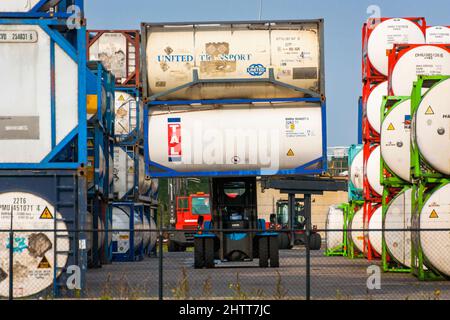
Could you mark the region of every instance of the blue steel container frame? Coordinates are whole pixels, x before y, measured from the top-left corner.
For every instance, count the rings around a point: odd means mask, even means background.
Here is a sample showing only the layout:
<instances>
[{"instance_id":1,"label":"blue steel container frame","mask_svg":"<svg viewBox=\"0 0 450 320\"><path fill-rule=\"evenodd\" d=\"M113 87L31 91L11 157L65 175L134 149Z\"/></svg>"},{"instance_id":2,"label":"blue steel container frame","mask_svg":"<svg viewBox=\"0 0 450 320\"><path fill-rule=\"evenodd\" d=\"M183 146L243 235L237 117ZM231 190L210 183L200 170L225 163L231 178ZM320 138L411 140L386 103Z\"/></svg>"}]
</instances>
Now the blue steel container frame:
<instances>
[{"instance_id":1,"label":"blue steel container frame","mask_svg":"<svg viewBox=\"0 0 450 320\"><path fill-rule=\"evenodd\" d=\"M143 111L140 91L138 88L126 87L116 87L116 92L125 92L129 94L135 98L137 103L136 108L136 126L129 134L121 135L114 135L121 145L129 145L142 144L143 139L142 132L143 128L140 128L141 124L140 120L141 112L145 112ZM131 113L129 113L129 120L131 120Z\"/></svg>"},{"instance_id":2,"label":"blue steel container frame","mask_svg":"<svg viewBox=\"0 0 450 320\"><path fill-rule=\"evenodd\" d=\"M0 12L0 18L50 18L67 19L72 18L75 13L72 9L74 5L79 9L82 15L84 11L84 0L40 0L30 11L26 12ZM58 4L58 11L54 12L48 11L56 4L54 3Z\"/></svg>"},{"instance_id":3,"label":"blue steel container frame","mask_svg":"<svg viewBox=\"0 0 450 320\"><path fill-rule=\"evenodd\" d=\"M0 169L31 169L35 170L62 169L70 169L74 170L85 166L87 162L87 130L86 107L86 29L83 25L78 29L61 32L57 31L54 27L65 28L65 21L53 19L0 19L0 25L35 25L40 27L48 34L51 39L51 53L49 58L51 61L51 70L55 70L55 44L58 44L70 58L78 63L78 126L71 132L58 144L56 144L56 115L55 96L54 92L52 93L51 104L51 110L52 122L51 126L53 150L39 163L0 163ZM65 161L53 162L60 156L66 153L66 157ZM76 142L76 150L74 154L72 151L72 145Z\"/></svg>"},{"instance_id":4,"label":"blue steel container frame","mask_svg":"<svg viewBox=\"0 0 450 320\"><path fill-rule=\"evenodd\" d=\"M363 200L363 190L361 189L357 189L353 183L350 178L351 171L351 166L356 155L363 151L363 146L362 144L354 145L354 144L350 146L348 154L349 179L348 182L348 197L349 201L358 201Z\"/></svg>"},{"instance_id":5,"label":"blue steel container frame","mask_svg":"<svg viewBox=\"0 0 450 320\"><path fill-rule=\"evenodd\" d=\"M136 250L135 247L135 232L134 215L137 211L142 222L143 222L144 212L144 204L132 202L114 202L110 204L112 208L117 207L117 208L124 207L128 207L130 210L129 229L127 230L129 233L129 252L121 254L113 252L112 257L113 261L121 262L140 261L144 259L144 253L145 249L143 243L140 244ZM114 240L112 244L114 252ZM113 234L115 228L113 224Z\"/></svg>"},{"instance_id":6,"label":"blue steel container frame","mask_svg":"<svg viewBox=\"0 0 450 320\"><path fill-rule=\"evenodd\" d=\"M146 175L157 178L184 177L207 177L230 176L256 176L279 175L306 175L323 174L327 169L327 157L326 102L324 98L314 97L312 98L288 98L266 99L238 99L216 100L187 100L165 101L151 101L146 104L144 115L144 152L146 168ZM322 157L294 169L284 170L279 170L275 172L266 172L266 170L252 170L230 171L220 172L216 171L204 172L179 172L161 165L151 160L148 150L148 146L151 142L148 133L148 126L149 108L156 106L169 105L210 104L238 104L259 103L264 102L268 103L275 102L303 102L316 103L320 104L322 117ZM308 167L320 163L322 166L318 169L308 169ZM151 165L161 170L157 172L149 170Z\"/></svg>"},{"instance_id":7,"label":"blue steel container frame","mask_svg":"<svg viewBox=\"0 0 450 320\"><path fill-rule=\"evenodd\" d=\"M113 147L118 147L122 149L132 159L133 159L135 171L134 169L134 181L133 188L128 190L126 194L122 198L118 198L114 196L114 201L120 201L125 202L132 201L137 202L139 197L139 155L138 146L134 145L129 145L117 144Z\"/></svg>"},{"instance_id":8,"label":"blue steel container frame","mask_svg":"<svg viewBox=\"0 0 450 320\"><path fill-rule=\"evenodd\" d=\"M21 192L30 193L40 197L47 201L55 207L55 211L60 213L67 226L70 242L70 251L64 253L68 254L68 260L66 264L62 269L54 268L53 277L53 285L37 294L36 297L48 297L49 294L56 298L63 297L77 297L79 294L84 295L84 288L86 287L87 253L83 247L80 247L80 242L87 243L85 231L87 206L86 179L85 175L76 170L50 170L32 171L2 170L0 173L0 193L13 192ZM77 292L67 289L67 281L72 273L68 269L69 266L77 266L80 272L81 290ZM58 255L55 253L52 265L57 266L56 260ZM54 219L54 230L57 230L56 225L58 220ZM56 241L53 250L58 253ZM61 271L61 276L57 276L57 271Z\"/></svg>"}]
</instances>

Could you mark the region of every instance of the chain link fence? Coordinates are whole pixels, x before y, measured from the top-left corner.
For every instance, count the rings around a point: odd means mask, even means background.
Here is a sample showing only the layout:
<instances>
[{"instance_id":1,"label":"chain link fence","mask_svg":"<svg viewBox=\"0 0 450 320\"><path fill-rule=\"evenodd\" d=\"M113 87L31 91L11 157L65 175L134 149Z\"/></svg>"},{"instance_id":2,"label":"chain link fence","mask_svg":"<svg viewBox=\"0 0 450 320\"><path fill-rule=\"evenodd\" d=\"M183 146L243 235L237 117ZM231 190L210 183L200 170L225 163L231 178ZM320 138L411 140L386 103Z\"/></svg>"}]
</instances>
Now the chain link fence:
<instances>
[{"instance_id":1,"label":"chain link fence","mask_svg":"<svg viewBox=\"0 0 450 320\"><path fill-rule=\"evenodd\" d=\"M279 267L260 267L258 254L254 257L233 257L245 261L227 261L217 251L214 258L214 268L195 268L195 255L193 246L178 246L175 251L168 243L168 234L186 231L164 229L160 230L142 230L138 232L150 232L159 239L154 247L135 255L135 261L109 261L96 268L85 269L92 256L91 245L81 240L89 237L91 230L59 232L44 230L0 230L1 245L0 282L1 299L156 299L269 300L406 300L414 299L425 300L450 299L450 282L448 278L450 267L450 254L446 245L450 230L439 229L415 230L316 230L312 232L323 235L320 250L311 250L316 244L306 241L308 237L302 230L278 230L279 245L284 248L279 251ZM252 238L257 237L256 229L246 233L242 230L233 234ZM61 248L67 239L71 244L68 248ZM343 241L331 243L336 237ZM46 241L42 235L46 235L50 242ZM230 237L229 229L224 236ZM254 245L252 251L259 251Z\"/></svg>"}]
</instances>

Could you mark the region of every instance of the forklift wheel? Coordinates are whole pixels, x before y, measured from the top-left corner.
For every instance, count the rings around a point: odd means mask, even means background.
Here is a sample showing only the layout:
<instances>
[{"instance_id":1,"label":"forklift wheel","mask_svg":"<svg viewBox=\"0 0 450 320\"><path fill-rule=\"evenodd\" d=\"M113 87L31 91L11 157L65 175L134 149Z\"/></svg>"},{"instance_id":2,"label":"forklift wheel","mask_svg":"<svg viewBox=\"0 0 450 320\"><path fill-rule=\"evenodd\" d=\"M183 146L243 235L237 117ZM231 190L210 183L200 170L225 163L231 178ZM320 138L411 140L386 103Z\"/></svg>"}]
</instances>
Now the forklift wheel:
<instances>
[{"instance_id":1,"label":"forklift wheel","mask_svg":"<svg viewBox=\"0 0 450 320\"><path fill-rule=\"evenodd\" d=\"M259 267L263 268L267 268L268 267L269 253L269 242L267 237L261 237L259 240Z\"/></svg>"},{"instance_id":2,"label":"forklift wheel","mask_svg":"<svg viewBox=\"0 0 450 320\"><path fill-rule=\"evenodd\" d=\"M178 246L174 241L170 240L168 242L168 252L177 252L178 250Z\"/></svg>"},{"instance_id":3,"label":"forklift wheel","mask_svg":"<svg viewBox=\"0 0 450 320\"><path fill-rule=\"evenodd\" d=\"M204 267L205 266L204 255L204 242L202 238L198 238L194 239L194 268L196 269L200 269Z\"/></svg>"},{"instance_id":4,"label":"forklift wheel","mask_svg":"<svg viewBox=\"0 0 450 320\"><path fill-rule=\"evenodd\" d=\"M312 233L310 237L310 250L320 250L321 246L321 238L320 234L316 233Z\"/></svg>"},{"instance_id":5,"label":"forklift wheel","mask_svg":"<svg viewBox=\"0 0 450 320\"><path fill-rule=\"evenodd\" d=\"M281 232L280 234L279 232L277 239L278 237L279 249L291 249L289 237L287 233Z\"/></svg>"},{"instance_id":6,"label":"forklift wheel","mask_svg":"<svg viewBox=\"0 0 450 320\"><path fill-rule=\"evenodd\" d=\"M278 241L277 237L271 237L268 239L269 245L270 263L270 267L274 268L278 268L279 266L279 252Z\"/></svg>"}]
</instances>

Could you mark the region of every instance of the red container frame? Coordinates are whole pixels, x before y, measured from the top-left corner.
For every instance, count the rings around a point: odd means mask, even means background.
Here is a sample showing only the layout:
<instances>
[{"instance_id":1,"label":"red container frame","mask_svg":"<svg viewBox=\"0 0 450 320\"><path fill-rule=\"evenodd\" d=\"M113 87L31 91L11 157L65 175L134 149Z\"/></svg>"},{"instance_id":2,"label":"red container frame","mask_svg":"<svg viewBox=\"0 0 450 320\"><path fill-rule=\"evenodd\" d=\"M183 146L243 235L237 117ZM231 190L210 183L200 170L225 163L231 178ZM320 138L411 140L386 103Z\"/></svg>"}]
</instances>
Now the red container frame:
<instances>
[{"instance_id":1,"label":"red container frame","mask_svg":"<svg viewBox=\"0 0 450 320\"><path fill-rule=\"evenodd\" d=\"M368 201L377 203L381 203L382 201L382 195L378 195L373 189L370 185L367 176L367 163L370 156L373 151L376 147L380 146L380 144L376 143L365 143L363 147L363 164L364 162L363 169L364 174L363 183L363 197L365 201Z\"/></svg>"},{"instance_id":2,"label":"red container frame","mask_svg":"<svg viewBox=\"0 0 450 320\"><path fill-rule=\"evenodd\" d=\"M90 53L90 48L103 34L108 33L114 33L123 34L127 40L126 64L127 74L127 78L123 81L120 79L116 78L116 87L123 88L135 88L139 89L141 85L140 78L140 30L87 30L87 56L89 61ZM131 44L135 49L135 60L134 71L130 71L130 67L129 50Z\"/></svg>"},{"instance_id":3,"label":"red container frame","mask_svg":"<svg viewBox=\"0 0 450 320\"><path fill-rule=\"evenodd\" d=\"M381 207L381 202L373 203L375 202L369 201L365 201L364 206L364 212L363 216L364 222L364 229L367 230L364 234L363 246L364 250L364 254L367 258L369 261L377 259L381 259L381 253L376 252L370 242L368 234L369 234L369 223L374 213L377 209Z\"/></svg>"},{"instance_id":4,"label":"red container frame","mask_svg":"<svg viewBox=\"0 0 450 320\"><path fill-rule=\"evenodd\" d=\"M363 81L383 81L387 76L383 75L374 68L368 57L367 48L369 39L371 34L374 30L378 24L391 19L399 19L390 17L390 18L385 17L383 18L369 18L366 23L363 24L362 33L362 77ZM425 37L427 27L426 23L426 19L423 17L404 17L400 19L405 19L410 21L416 24L422 31Z\"/></svg>"},{"instance_id":5,"label":"red container frame","mask_svg":"<svg viewBox=\"0 0 450 320\"><path fill-rule=\"evenodd\" d=\"M392 89L392 77L394 69L399 60L409 51L419 47L428 46L438 47L444 49L450 53L450 44L408 44L406 45L395 45L393 50L390 51L388 59L389 63L388 72L389 72L388 79L388 95L393 96L395 95Z\"/></svg>"}]
</instances>

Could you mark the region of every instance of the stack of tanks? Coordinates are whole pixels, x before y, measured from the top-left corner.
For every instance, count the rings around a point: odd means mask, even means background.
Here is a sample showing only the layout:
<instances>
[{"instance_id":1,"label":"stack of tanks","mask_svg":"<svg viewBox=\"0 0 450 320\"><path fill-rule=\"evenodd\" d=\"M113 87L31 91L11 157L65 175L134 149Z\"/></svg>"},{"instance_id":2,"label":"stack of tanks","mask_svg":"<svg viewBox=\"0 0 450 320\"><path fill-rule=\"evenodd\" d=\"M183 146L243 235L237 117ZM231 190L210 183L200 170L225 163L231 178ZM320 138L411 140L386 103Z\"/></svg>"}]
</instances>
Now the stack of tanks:
<instances>
[{"instance_id":1,"label":"stack of tanks","mask_svg":"<svg viewBox=\"0 0 450 320\"><path fill-rule=\"evenodd\" d=\"M88 184L93 182L92 177L88 177L92 166L98 165L88 161L87 99L100 116L100 108L92 101L101 101L100 97L106 97L99 87L89 87L90 81L101 76L96 72L102 69L86 64L86 31L83 20L73 19L74 13L68 8L73 5L78 6L79 18L83 17L83 0L37 1L18 1L0 2L0 82L3 98L0 103L0 146L3 151L0 155L0 274L0 297L10 297L14 298L52 296L57 297L74 295L83 284L87 261L87 242L86 232L77 232L86 228ZM73 288L66 285L68 277L76 271L78 276ZM79 24L75 28L67 22L69 17L72 24ZM94 184L101 185L97 179Z\"/></svg>"},{"instance_id":2,"label":"stack of tanks","mask_svg":"<svg viewBox=\"0 0 450 320\"><path fill-rule=\"evenodd\" d=\"M113 165L109 166L113 179L113 191L109 194L110 208L112 212L112 227L114 231L112 235L112 257L114 261L133 261L143 259L144 255L153 253L156 242L156 232L149 232L156 229L155 219L157 207L158 181L149 177L145 173L143 151L143 103L141 98L140 77L140 32L135 30L88 30L88 56L90 60L101 61L108 70L115 75L114 111L115 115L114 128L114 144L111 150Z\"/></svg>"},{"instance_id":3,"label":"stack of tanks","mask_svg":"<svg viewBox=\"0 0 450 320\"><path fill-rule=\"evenodd\" d=\"M363 70L364 86L362 102L363 108L363 160L364 174L362 195L364 200L362 221L358 213L358 223L349 215L347 222L348 229L356 229L361 225L367 232L351 231L347 248L359 247L359 253L370 259L381 258L384 272L411 272L421 280L432 279L450 276L450 262L447 254L450 244L444 231L431 229L448 229L450 210L448 196L449 158L448 133L445 124L448 120L450 72L450 29L446 27L427 27L424 18L387 18L383 19L371 19L363 26ZM357 168L361 168L361 157L355 156L351 165L349 185L354 185ZM349 189L349 199L354 194ZM354 256L354 252L349 251L348 256ZM355 150L362 147L352 146Z\"/></svg>"}]
</instances>

